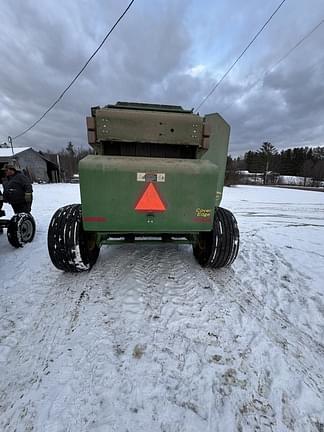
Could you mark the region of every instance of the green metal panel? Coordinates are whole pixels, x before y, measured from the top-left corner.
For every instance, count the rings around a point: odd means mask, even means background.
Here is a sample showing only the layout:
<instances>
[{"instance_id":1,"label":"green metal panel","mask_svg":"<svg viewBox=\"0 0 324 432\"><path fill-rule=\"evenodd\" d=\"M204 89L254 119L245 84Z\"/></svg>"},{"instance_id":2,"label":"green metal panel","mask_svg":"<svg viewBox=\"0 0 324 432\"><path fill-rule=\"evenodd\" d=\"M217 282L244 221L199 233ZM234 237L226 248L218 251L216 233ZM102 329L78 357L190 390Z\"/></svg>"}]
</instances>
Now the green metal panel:
<instances>
[{"instance_id":1,"label":"green metal panel","mask_svg":"<svg viewBox=\"0 0 324 432\"><path fill-rule=\"evenodd\" d=\"M209 114L205 116L205 123L210 131L209 144L207 152L202 155L200 159L209 160L214 163L219 167L217 182L214 186L215 190L215 205L219 207L222 197L227 158L228 146L229 142L230 126L219 114L215 113L213 114Z\"/></svg>"},{"instance_id":2,"label":"green metal panel","mask_svg":"<svg viewBox=\"0 0 324 432\"><path fill-rule=\"evenodd\" d=\"M201 117L190 113L185 114L176 112L171 112L149 111L135 109L131 110L112 108L104 108L96 110L96 134L98 141L119 141L157 143L164 144L192 145L197 146L201 143L203 120Z\"/></svg>"},{"instance_id":3,"label":"green metal panel","mask_svg":"<svg viewBox=\"0 0 324 432\"><path fill-rule=\"evenodd\" d=\"M215 185L218 181L219 167L208 160L197 160L107 156L88 156L80 162L80 186L84 229L91 231L118 233L126 232L143 233L188 233L211 230L214 211L215 195ZM135 206L150 181L153 183L166 206L166 211L162 212L147 211L139 212L135 210Z\"/></svg>"}]
</instances>

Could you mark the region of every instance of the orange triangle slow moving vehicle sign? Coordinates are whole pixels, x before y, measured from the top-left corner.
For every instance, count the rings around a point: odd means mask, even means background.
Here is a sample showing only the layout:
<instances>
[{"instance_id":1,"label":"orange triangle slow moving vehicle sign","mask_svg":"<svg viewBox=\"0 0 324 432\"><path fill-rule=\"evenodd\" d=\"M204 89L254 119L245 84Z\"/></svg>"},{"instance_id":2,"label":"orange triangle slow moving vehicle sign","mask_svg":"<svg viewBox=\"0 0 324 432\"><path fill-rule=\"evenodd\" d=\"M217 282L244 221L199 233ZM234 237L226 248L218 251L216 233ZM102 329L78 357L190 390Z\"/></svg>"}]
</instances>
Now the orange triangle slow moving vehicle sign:
<instances>
[{"instance_id":1,"label":"orange triangle slow moving vehicle sign","mask_svg":"<svg viewBox=\"0 0 324 432\"><path fill-rule=\"evenodd\" d=\"M151 182L150 182L137 202L135 206L135 211L154 212L162 212L166 210L166 206L162 200L157 190L155 185Z\"/></svg>"}]
</instances>

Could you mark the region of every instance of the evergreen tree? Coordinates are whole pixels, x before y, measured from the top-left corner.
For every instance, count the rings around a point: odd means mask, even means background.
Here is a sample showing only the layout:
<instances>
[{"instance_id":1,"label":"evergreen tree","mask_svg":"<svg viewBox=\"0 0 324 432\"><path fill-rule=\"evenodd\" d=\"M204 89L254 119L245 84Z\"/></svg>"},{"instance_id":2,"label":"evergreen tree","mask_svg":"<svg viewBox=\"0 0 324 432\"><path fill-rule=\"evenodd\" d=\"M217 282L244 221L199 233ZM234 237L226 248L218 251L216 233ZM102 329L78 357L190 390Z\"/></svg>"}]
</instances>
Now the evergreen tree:
<instances>
[{"instance_id":1,"label":"evergreen tree","mask_svg":"<svg viewBox=\"0 0 324 432\"><path fill-rule=\"evenodd\" d=\"M260 156L258 152L248 151L249 152L245 153L244 160L245 160L246 168L250 173L256 173L262 171L262 162Z\"/></svg>"},{"instance_id":2,"label":"evergreen tree","mask_svg":"<svg viewBox=\"0 0 324 432\"><path fill-rule=\"evenodd\" d=\"M74 147L71 141L69 141L67 146L66 149L66 150L71 157L74 157L75 156L75 152Z\"/></svg>"},{"instance_id":3,"label":"evergreen tree","mask_svg":"<svg viewBox=\"0 0 324 432\"><path fill-rule=\"evenodd\" d=\"M267 184L267 175L270 169L271 163L275 155L278 153L276 148L269 142L263 142L263 143L258 152L263 163L263 167L262 171L264 172L264 184Z\"/></svg>"}]
</instances>

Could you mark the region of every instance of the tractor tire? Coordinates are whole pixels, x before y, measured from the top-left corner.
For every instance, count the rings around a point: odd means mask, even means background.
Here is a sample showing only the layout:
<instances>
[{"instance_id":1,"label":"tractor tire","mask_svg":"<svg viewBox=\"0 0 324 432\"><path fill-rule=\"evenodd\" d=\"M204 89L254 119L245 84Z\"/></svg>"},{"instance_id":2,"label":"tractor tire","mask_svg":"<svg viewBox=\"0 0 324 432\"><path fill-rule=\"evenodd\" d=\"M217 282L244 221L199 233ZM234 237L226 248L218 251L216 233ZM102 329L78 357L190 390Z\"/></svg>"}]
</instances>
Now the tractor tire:
<instances>
[{"instance_id":1,"label":"tractor tire","mask_svg":"<svg viewBox=\"0 0 324 432\"><path fill-rule=\"evenodd\" d=\"M18 213L13 216L9 222L7 229L7 234L8 240L11 245L16 248L23 247L27 243L31 243L35 235L36 227L35 221L33 217L30 213Z\"/></svg>"},{"instance_id":2,"label":"tractor tire","mask_svg":"<svg viewBox=\"0 0 324 432\"><path fill-rule=\"evenodd\" d=\"M48 231L48 250L52 262L57 269L74 273L90 270L97 260L100 250L96 243L96 233L88 233L83 230L82 221L82 211L80 203L79 204L68 205L58 209L53 216L50 223Z\"/></svg>"},{"instance_id":3,"label":"tractor tire","mask_svg":"<svg viewBox=\"0 0 324 432\"><path fill-rule=\"evenodd\" d=\"M199 264L204 267L217 268L225 267L231 265L235 260L237 256L239 248L239 231L236 219L230 211L220 207L215 209L213 228L211 232L201 232L197 235L193 244L193 253Z\"/></svg>"}]
</instances>

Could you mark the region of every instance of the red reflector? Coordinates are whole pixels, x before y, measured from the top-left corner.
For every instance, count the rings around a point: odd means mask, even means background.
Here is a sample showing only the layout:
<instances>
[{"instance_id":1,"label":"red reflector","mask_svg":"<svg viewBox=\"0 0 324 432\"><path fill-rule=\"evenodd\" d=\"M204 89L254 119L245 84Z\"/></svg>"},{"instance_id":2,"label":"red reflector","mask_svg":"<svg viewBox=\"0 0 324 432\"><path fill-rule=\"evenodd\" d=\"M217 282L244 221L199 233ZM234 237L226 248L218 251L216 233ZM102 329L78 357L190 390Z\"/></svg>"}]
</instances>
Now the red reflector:
<instances>
[{"instance_id":1,"label":"red reflector","mask_svg":"<svg viewBox=\"0 0 324 432\"><path fill-rule=\"evenodd\" d=\"M166 206L162 200L154 184L150 182L146 188L138 201L135 206L135 211L156 212L162 212L166 210Z\"/></svg>"},{"instance_id":2,"label":"red reflector","mask_svg":"<svg viewBox=\"0 0 324 432\"><path fill-rule=\"evenodd\" d=\"M87 217L84 217L83 220L85 222L105 222L108 220L104 217L98 216L91 216Z\"/></svg>"}]
</instances>

